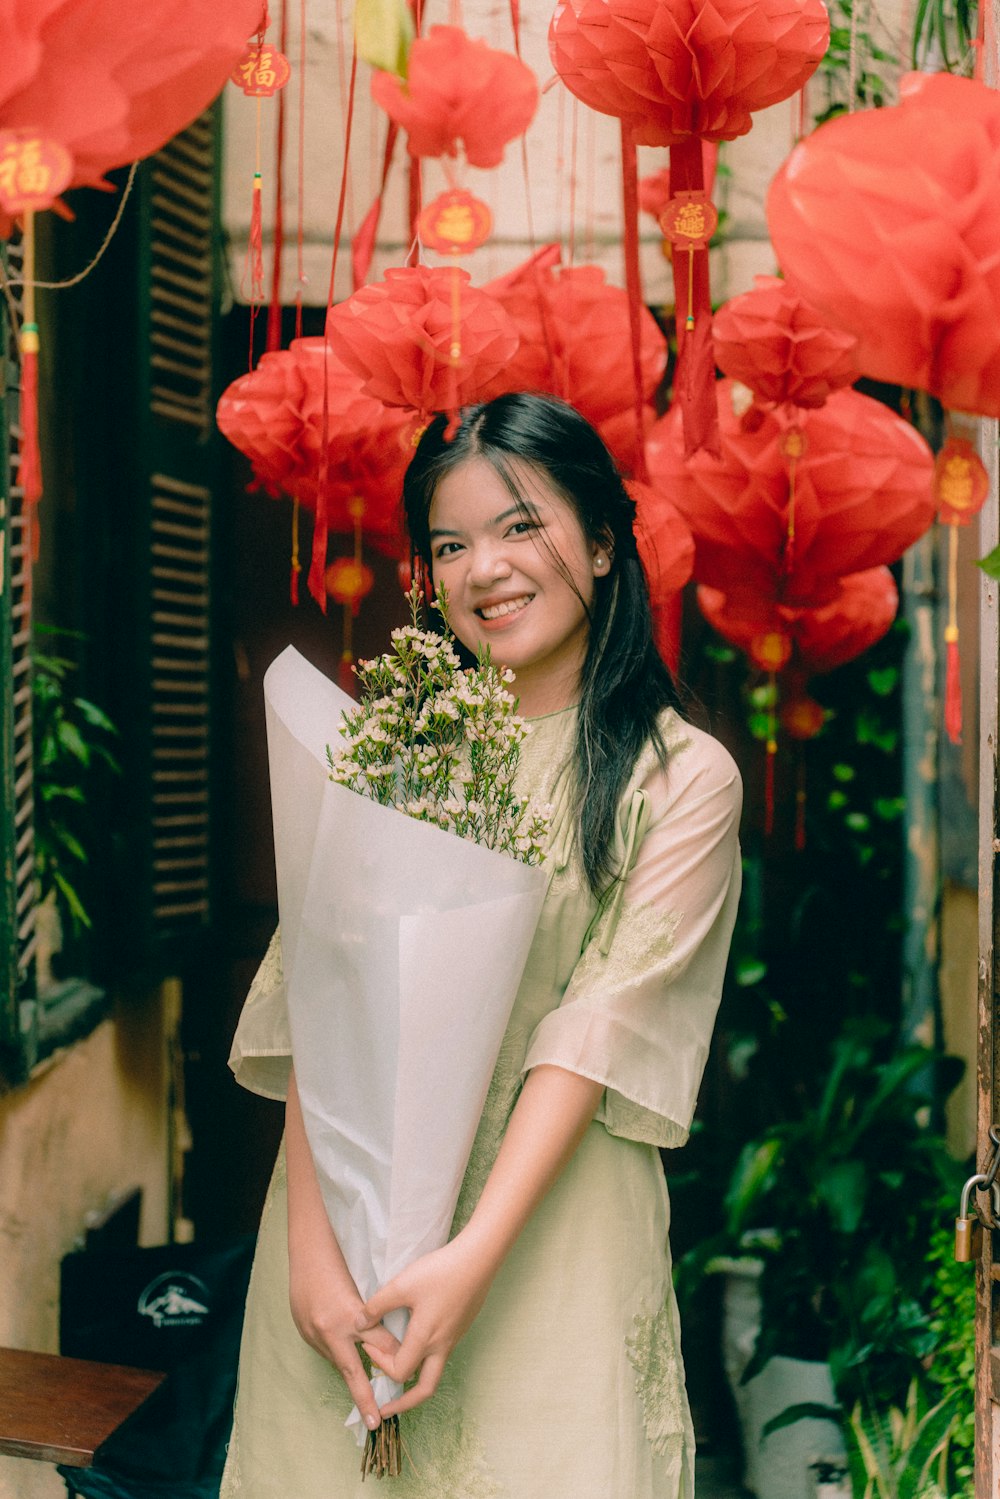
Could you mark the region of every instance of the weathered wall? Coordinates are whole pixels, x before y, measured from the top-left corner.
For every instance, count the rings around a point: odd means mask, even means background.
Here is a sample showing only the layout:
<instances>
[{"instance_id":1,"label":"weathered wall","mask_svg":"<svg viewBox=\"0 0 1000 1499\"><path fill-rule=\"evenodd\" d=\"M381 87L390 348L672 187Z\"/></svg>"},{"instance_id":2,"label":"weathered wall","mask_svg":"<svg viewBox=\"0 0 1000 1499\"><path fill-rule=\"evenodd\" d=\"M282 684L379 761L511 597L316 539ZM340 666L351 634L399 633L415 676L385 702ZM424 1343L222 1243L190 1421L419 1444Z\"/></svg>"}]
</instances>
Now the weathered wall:
<instances>
[{"instance_id":1,"label":"weathered wall","mask_svg":"<svg viewBox=\"0 0 1000 1499\"><path fill-rule=\"evenodd\" d=\"M137 1184L144 1189L140 1239L147 1245L165 1241L168 1227L169 1179L168 1083L166 1005L163 991L129 998L88 1037L65 1051L24 1087L0 1100L0 1344L44 1351L58 1350L59 1262L81 1236L88 1213L101 1212L113 1195ZM65 1493L65 1486L51 1466L19 1459L0 1459L0 1499L52 1499Z\"/></svg>"},{"instance_id":2,"label":"weathered wall","mask_svg":"<svg viewBox=\"0 0 1000 1499\"><path fill-rule=\"evenodd\" d=\"M962 1057L966 1064L965 1076L947 1104L947 1130L949 1147L958 1160L963 1160L975 1150L976 1130L977 967L978 963L977 892L946 882L942 897L940 990L945 1050ZM961 1183L956 1180L956 1202Z\"/></svg>"}]
</instances>

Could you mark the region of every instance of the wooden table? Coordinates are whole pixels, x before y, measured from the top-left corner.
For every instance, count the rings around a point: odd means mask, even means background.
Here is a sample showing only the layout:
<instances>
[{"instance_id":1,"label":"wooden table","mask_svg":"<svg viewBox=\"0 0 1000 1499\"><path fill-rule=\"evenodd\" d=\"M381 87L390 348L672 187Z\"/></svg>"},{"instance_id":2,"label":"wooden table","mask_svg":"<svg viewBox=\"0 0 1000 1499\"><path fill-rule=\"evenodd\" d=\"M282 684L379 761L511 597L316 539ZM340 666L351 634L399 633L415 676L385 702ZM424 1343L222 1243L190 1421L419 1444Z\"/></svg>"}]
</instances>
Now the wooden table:
<instances>
[{"instance_id":1,"label":"wooden table","mask_svg":"<svg viewBox=\"0 0 1000 1499\"><path fill-rule=\"evenodd\" d=\"M163 1373L0 1347L0 1454L87 1468L101 1444L143 1403L165 1378Z\"/></svg>"}]
</instances>

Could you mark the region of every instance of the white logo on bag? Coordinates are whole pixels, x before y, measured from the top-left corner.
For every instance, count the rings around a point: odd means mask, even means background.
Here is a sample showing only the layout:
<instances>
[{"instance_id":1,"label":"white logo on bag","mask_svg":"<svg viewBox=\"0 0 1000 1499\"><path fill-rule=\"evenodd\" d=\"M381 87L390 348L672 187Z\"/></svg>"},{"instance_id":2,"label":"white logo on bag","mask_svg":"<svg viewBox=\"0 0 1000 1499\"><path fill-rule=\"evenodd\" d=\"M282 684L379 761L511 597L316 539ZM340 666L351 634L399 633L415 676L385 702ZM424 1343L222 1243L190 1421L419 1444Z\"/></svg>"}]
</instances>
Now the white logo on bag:
<instances>
[{"instance_id":1,"label":"white logo on bag","mask_svg":"<svg viewBox=\"0 0 1000 1499\"><path fill-rule=\"evenodd\" d=\"M157 1328L165 1326L199 1326L208 1315L210 1296L207 1286L197 1277L185 1272L169 1271L154 1279L140 1295L137 1308L140 1314L151 1318Z\"/></svg>"}]
</instances>

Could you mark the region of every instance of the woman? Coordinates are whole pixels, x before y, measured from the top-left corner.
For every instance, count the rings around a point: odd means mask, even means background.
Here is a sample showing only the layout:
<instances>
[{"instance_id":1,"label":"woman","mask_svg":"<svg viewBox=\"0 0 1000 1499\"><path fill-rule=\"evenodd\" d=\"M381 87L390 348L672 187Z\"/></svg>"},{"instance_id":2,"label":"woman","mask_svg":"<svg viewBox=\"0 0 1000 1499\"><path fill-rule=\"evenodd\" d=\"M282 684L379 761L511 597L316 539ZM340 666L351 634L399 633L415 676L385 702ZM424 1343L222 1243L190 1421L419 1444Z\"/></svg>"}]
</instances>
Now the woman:
<instances>
[{"instance_id":1,"label":"woman","mask_svg":"<svg viewBox=\"0 0 1000 1499\"><path fill-rule=\"evenodd\" d=\"M549 398L512 394L467 411L450 442L440 417L425 432L404 482L404 504L413 547L448 598L451 627L470 652L483 644L514 673L520 713L533 722L519 768L522 788L552 805L548 893L476 1138L449 1244L417 1261L363 1305L327 1222L304 1134L290 1062L277 948L266 959L241 1019L232 1062L240 1082L275 1097L287 1089L287 1177L280 1157L266 1203L247 1311L236 1418L222 1495L358 1499L358 1449L341 1424L355 1401L370 1426L398 1412L408 1460L402 1477L389 1480L396 1499L681 1499L693 1494L693 1438L684 1389L669 1257L667 1196L656 1148L685 1142L714 1022L739 891L740 778L729 756L712 738L680 720L670 679L653 646L648 595L633 536L634 507L601 440L572 408ZM409 1387L380 1412L360 1351ZM380 1320L399 1305L412 1311L405 1339L398 1345Z\"/></svg>"}]
</instances>

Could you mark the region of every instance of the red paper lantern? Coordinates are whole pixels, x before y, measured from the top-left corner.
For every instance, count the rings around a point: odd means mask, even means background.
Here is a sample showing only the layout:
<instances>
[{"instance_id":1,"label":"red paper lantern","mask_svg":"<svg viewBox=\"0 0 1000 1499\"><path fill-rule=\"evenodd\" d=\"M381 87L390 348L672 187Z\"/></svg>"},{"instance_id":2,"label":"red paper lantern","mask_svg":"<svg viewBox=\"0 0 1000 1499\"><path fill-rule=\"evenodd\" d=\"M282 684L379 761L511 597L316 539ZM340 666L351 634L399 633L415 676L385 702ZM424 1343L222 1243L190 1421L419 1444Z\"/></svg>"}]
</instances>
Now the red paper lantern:
<instances>
[{"instance_id":1,"label":"red paper lantern","mask_svg":"<svg viewBox=\"0 0 1000 1499\"><path fill-rule=\"evenodd\" d=\"M679 414L673 409L656 424L647 446L650 481L671 498L690 525L696 544L695 577L722 592L743 612L757 601L812 608L835 597L839 577L893 561L930 526L935 511L931 483L933 460L928 446L914 429L882 404L851 389L836 391L822 408L801 411L800 420L805 443L795 469L794 504L786 446L789 432L779 413L763 412L759 425L748 431L734 409L732 381L718 381L718 411L722 453L717 459L704 452L686 460Z\"/></svg>"},{"instance_id":2,"label":"red paper lantern","mask_svg":"<svg viewBox=\"0 0 1000 1499\"><path fill-rule=\"evenodd\" d=\"M261 0L227 0L223 5L197 0L149 0L144 4L124 5L116 0L8 0L4 8L4 66L0 80L0 129L37 132L70 152L74 165L70 186L100 185L107 170L152 153L193 120L216 96L258 25L262 8Z\"/></svg>"},{"instance_id":3,"label":"red paper lantern","mask_svg":"<svg viewBox=\"0 0 1000 1499\"><path fill-rule=\"evenodd\" d=\"M425 419L433 412L451 410L475 400L517 353L518 333L504 309L482 290L472 287L468 273L457 268L418 267L389 269L384 281L362 288L329 311L327 326L331 347L345 365L362 379L363 392L389 405L408 407Z\"/></svg>"},{"instance_id":4,"label":"red paper lantern","mask_svg":"<svg viewBox=\"0 0 1000 1499\"><path fill-rule=\"evenodd\" d=\"M410 45L406 82L389 72L375 72L371 84L373 98L408 135L408 151L415 157L457 156L460 142L468 164L486 168L500 165L506 144L526 131L537 109L539 93L535 75L517 57L488 47L484 42L470 39L460 27L437 25Z\"/></svg>"},{"instance_id":5,"label":"red paper lantern","mask_svg":"<svg viewBox=\"0 0 1000 1499\"><path fill-rule=\"evenodd\" d=\"M821 0L560 0L550 25L549 46L554 67L572 92L595 110L622 118L639 144L676 146L692 135L715 141L734 139L751 129L751 113L792 96L814 72L829 43L829 19Z\"/></svg>"},{"instance_id":6,"label":"red paper lantern","mask_svg":"<svg viewBox=\"0 0 1000 1499\"><path fill-rule=\"evenodd\" d=\"M858 338L858 364L867 376L929 391L951 409L1000 416L1000 261L995 250L1000 237L1000 96L979 82L945 74L910 74L901 82L899 106L855 113L829 122L797 146L770 188L767 214L772 239L788 279L831 322Z\"/></svg>"},{"instance_id":7,"label":"red paper lantern","mask_svg":"<svg viewBox=\"0 0 1000 1499\"><path fill-rule=\"evenodd\" d=\"M853 336L829 327L811 305L778 277L756 276L754 289L727 301L715 315L713 332L715 359L724 374L748 386L761 403L786 403L809 408L821 406L834 390L853 383L859 374L855 359L856 341Z\"/></svg>"},{"instance_id":8,"label":"red paper lantern","mask_svg":"<svg viewBox=\"0 0 1000 1499\"><path fill-rule=\"evenodd\" d=\"M746 653L759 670L780 671L788 667L804 677L828 672L862 654L886 634L898 611L898 592L889 568L878 567L838 579L832 599L816 607L792 609L767 600L739 601L702 584L696 592L700 609L716 631Z\"/></svg>"},{"instance_id":9,"label":"red paper lantern","mask_svg":"<svg viewBox=\"0 0 1000 1499\"><path fill-rule=\"evenodd\" d=\"M252 461L256 481L271 495L287 494L312 511L317 507L322 459L324 371L325 362L328 438L328 526L336 532L354 533L356 502L360 502L363 535L390 556L397 553L401 542L399 506L403 475L412 453L406 434L409 422L405 413L385 407L362 392L359 379L328 350L324 358L324 339L318 337L293 340L288 349L264 354L253 372L234 381L221 396L216 414L221 432Z\"/></svg>"},{"instance_id":10,"label":"red paper lantern","mask_svg":"<svg viewBox=\"0 0 1000 1499\"><path fill-rule=\"evenodd\" d=\"M599 431L626 472L636 469L638 439L627 296L623 290L606 284L603 270L595 266L560 267L558 245L546 246L531 259L483 287L508 312L521 337L518 350L481 395L484 400L509 391L530 390L552 393L574 405ZM643 307L640 322L640 367L643 398L650 402L662 378L667 358L667 343L653 316Z\"/></svg>"}]
</instances>

